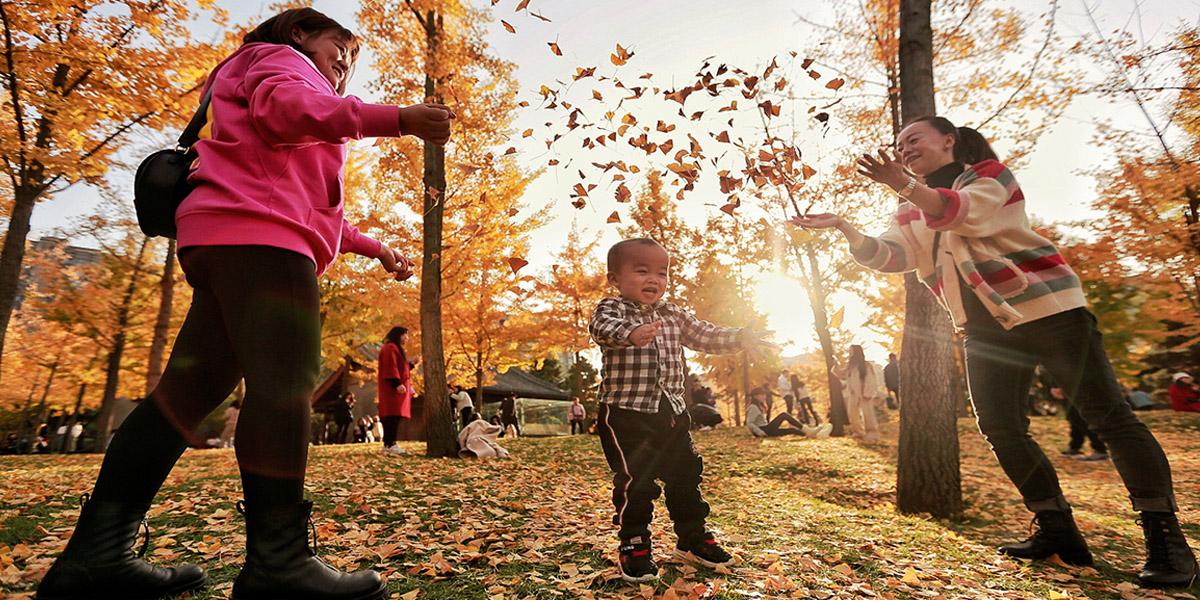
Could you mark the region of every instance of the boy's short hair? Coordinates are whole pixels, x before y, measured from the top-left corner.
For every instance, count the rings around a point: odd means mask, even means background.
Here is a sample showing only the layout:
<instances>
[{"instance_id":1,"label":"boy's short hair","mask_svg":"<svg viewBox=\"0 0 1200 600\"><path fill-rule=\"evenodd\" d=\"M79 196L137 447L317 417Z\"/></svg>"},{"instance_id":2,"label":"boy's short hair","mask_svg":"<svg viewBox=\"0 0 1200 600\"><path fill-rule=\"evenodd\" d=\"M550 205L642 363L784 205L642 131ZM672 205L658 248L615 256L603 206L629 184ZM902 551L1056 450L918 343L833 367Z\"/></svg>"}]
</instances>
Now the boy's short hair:
<instances>
[{"instance_id":1,"label":"boy's short hair","mask_svg":"<svg viewBox=\"0 0 1200 600\"><path fill-rule=\"evenodd\" d=\"M651 245L666 249L654 239L642 237L638 238L625 239L613 245L609 250L607 254L607 267L610 272L616 272L622 264L625 256L629 248L635 245Z\"/></svg>"}]
</instances>

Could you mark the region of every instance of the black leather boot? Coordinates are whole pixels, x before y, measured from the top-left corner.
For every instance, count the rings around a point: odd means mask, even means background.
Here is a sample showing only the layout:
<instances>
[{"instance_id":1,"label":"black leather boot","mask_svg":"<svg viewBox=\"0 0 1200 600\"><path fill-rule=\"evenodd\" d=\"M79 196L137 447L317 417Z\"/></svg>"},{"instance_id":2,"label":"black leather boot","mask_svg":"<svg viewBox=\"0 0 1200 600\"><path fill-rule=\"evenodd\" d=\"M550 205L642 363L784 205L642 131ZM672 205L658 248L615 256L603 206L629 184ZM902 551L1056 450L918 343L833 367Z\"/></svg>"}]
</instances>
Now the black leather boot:
<instances>
[{"instance_id":1,"label":"black leather boot","mask_svg":"<svg viewBox=\"0 0 1200 600\"><path fill-rule=\"evenodd\" d=\"M1077 566L1093 566L1093 558L1086 544L1074 521L1070 510L1060 511L1048 510L1037 512L1032 522L1036 529L1032 536L1021 542L1000 547L999 552L1010 556L1029 559L1044 559L1056 554L1066 564Z\"/></svg>"},{"instance_id":2,"label":"black leather boot","mask_svg":"<svg viewBox=\"0 0 1200 600\"><path fill-rule=\"evenodd\" d=\"M34 596L35 600L156 600L186 593L209 585L208 577L200 567L192 565L164 568L156 567L142 560L149 542L148 531L140 552L133 551L139 528L144 525L144 516L150 505L146 504L94 501L85 495L78 523L63 552L45 575Z\"/></svg>"},{"instance_id":3,"label":"black leather boot","mask_svg":"<svg viewBox=\"0 0 1200 600\"><path fill-rule=\"evenodd\" d=\"M1142 525L1145 537L1147 550L1147 559L1138 579L1142 586L1152 588L1178 588L1189 587L1197 577L1197 561L1182 532L1176 514L1168 512L1142 512L1138 522Z\"/></svg>"},{"instance_id":4,"label":"black leather boot","mask_svg":"<svg viewBox=\"0 0 1200 600\"><path fill-rule=\"evenodd\" d=\"M244 567L234 583L231 600L380 600L387 594L387 586L375 571L366 571L350 574L340 572L317 558L314 549L308 543L312 502L263 507L259 509L240 501L236 507L246 517L247 531L247 557Z\"/></svg>"}]
</instances>

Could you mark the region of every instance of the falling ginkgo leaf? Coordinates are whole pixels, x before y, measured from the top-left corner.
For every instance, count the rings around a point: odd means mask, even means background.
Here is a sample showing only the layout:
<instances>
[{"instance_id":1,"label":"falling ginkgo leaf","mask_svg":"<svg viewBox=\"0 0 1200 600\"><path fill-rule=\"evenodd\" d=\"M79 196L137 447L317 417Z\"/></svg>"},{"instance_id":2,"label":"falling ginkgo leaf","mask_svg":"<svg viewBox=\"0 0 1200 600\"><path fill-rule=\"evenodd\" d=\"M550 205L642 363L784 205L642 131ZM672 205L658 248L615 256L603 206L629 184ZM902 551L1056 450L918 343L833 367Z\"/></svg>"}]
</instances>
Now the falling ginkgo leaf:
<instances>
[{"instance_id":1,"label":"falling ginkgo leaf","mask_svg":"<svg viewBox=\"0 0 1200 600\"><path fill-rule=\"evenodd\" d=\"M610 57L611 62L616 66L622 66L626 64L629 58L633 56L633 53L629 52L619 44L617 44L616 53L612 54Z\"/></svg>"},{"instance_id":2,"label":"falling ginkgo leaf","mask_svg":"<svg viewBox=\"0 0 1200 600\"><path fill-rule=\"evenodd\" d=\"M558 56L562 56L562 52L559 46L556 42L549 42L548 44L551 50L554 54Z\"/></svg>"},{"instance_id":3,"label":"falling ginkgo leaf","mask_svg":"<svg viewBox=\"0 0 1200 600\"><path fill-rule=\"evenodd\" d=\"M826 83L825 87L832 90L837 90L845 84L845 80L841 78L833 79Z\"/></svg>"},{"instance_id":4,"label":"falling ginkgo leaf","mask_svg":"<svg viewBox=\"0 0 1200 600\"><path fill-rule=\"evenodd\" d=\"M516 29L512 25L502 19L501 22L502 25L509 33L514 34L516 33Z\"/></svg>"},{"instance_id":5,"label":"falling ginkgo leaf","mask_svg":"<svg viewBox=\"0 0 1200 600\"><path fill-rule=\"evenodd\" d=\"M616 223L620 223L621 221L620 217L617 211L613 211L609 216L605 222L609 224Z\"/></svg>"},{"instance_id":6,"label":"falling ginkgo leaf","mask_svg":"<svg viewBox=\"0 0 1200 600\"><path fill-rule=\"evenodd\" d=\"M843 307L838 309L830 319L829 324L829 329L835 329L841 326L843 322L844 318L844 314L845 308Z\"/></svg>"},{"instance_id":7,"label":"falling ginkgo leaf","mask_svg":"<svg viewBox=\"0 0 1200 600\"><path fill-rule=\"evenodd\" d=\"M516 257L512 257L507 259L507 261L513 273L515 274L522 268L528 265L528 261L521 258Z\"/></svg>"}]
</instances>

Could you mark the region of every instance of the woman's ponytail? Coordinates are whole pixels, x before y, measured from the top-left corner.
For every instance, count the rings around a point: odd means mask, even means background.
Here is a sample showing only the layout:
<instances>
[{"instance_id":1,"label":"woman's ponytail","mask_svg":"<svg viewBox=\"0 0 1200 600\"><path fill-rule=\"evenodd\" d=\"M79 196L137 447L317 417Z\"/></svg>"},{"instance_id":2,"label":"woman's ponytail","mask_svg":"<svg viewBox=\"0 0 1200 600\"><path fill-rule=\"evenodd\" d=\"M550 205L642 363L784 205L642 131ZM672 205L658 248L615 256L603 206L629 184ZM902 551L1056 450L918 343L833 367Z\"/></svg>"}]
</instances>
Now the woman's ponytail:
<instances>
[{"instance_id":1,"label":"woman's ponytail","mask_svg":"<svg viewBox=\"0 0 1200 600\"><path fill-rule=\"evenodd\" d=\"M963 126L955 128L957 133L953 151L955 159L968 165L973 165L988 160L1000 161L986 139L975 129Z\"/></svg>"}]
</instances>

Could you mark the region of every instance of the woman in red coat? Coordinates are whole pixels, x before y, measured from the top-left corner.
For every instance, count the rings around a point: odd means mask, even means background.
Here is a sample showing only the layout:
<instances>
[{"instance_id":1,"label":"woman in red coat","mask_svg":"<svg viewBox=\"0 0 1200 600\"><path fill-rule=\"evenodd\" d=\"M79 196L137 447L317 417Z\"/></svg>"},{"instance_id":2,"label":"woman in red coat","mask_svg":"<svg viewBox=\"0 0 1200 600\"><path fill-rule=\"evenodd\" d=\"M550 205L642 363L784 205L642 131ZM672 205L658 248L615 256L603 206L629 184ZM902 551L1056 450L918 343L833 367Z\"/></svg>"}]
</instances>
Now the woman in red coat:
<instances>
[{"instance_id":1,"label":"woman in red coat","mask_svg":"<svg viewBox=\"0 0 1200 600\"><path fill-rule=\"evenodd\" d=\"M378 411L383 427L383 455L406 454L405 450L396 444L401 419L411 418L411 403L412 391L410 383L410 372L412 365L407 358L404 347L408 339L408 329L402 326L392 327L384 339L384 344L380 352L377 373L378 403Z\"/></svg>"}]
</instances>

